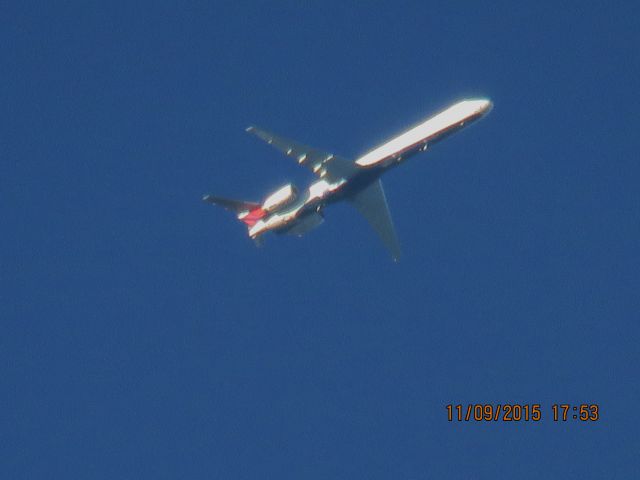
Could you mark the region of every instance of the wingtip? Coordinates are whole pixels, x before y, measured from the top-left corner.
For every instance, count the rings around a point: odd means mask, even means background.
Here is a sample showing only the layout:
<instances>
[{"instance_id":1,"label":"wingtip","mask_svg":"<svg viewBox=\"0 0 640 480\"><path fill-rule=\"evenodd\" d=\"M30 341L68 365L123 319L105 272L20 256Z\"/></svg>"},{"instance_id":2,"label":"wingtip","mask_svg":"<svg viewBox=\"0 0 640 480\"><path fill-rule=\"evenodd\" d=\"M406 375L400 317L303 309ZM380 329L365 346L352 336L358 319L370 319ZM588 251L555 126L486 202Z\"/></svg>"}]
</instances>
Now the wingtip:
<instances>
[{"instance_id":1,"label":"wingtip","mask_svg":"<svg viewBox=\"0 0 640 480\"><path fill-rule=\"evenodd\" d=\"M244 130L247 132L251 132L256 128L252 125L250 126L249 126Z\"/></svg>"},{"instance_id":2,"label":"wingtip","mask_svg":"<svg viewBox=\"0 0 640 480\"><path fill-rule=\"evenodd\" d=\"M201 199L204 202L208 202L210 199L210 195L208 194L206 194L202 196Z\"/></svg>"}]
</instances>

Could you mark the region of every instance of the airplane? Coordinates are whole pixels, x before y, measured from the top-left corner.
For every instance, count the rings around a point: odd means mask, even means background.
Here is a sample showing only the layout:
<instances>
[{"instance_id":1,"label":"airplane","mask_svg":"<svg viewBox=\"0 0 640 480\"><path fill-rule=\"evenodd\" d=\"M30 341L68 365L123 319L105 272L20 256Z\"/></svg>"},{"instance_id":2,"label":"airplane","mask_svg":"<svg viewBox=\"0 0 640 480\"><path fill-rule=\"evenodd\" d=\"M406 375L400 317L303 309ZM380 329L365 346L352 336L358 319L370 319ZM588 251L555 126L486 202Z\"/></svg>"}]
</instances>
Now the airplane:
<instances>
[{"instance_id":1,"label":"airplane","mask_svg":"<svg viewBox=\"0 0 640 480\"><path fill-rule=\"evenodd\" d=\"M260 246L263 235L268 232L301 236L319 226L324 220L324 208L334 202L345 200L352 204L367 220L379 236L395 262L399 260L401 251L381 181L382 174L395 167L417 153L423 152L439 141L488 114L494 104L489 99L479 98L460 101L361 156L354 161L304 145L253 126L245 129L311 170L319 179L300 192L293 184L287 184L266 197L261 203L235 200L212 195L204 195L202 200L222 207L234 213L240 221L248 227L248 236Z\"/></svg>"}]
</instances>

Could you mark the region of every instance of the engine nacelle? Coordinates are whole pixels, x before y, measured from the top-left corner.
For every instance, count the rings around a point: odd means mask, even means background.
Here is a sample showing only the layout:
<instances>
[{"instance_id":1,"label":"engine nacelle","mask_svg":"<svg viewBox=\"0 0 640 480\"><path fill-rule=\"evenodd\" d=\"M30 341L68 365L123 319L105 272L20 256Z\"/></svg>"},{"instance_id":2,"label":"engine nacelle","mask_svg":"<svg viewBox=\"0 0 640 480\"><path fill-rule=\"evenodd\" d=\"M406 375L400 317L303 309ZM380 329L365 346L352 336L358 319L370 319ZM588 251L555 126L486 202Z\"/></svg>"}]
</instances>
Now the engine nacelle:
<instances>
[{"instance_id":1,"label":"engine nacelle","mask_svg":"<svg viewBox=\"0 0 640 480\"><path fill-rule=\"evenodd\" d=\"M291 184L287 184L268 196L264 201L261 208L267 212L272 212L281 207L288 205L296 199L298 193L296 187Z\"/></svg>"}]
</instances>

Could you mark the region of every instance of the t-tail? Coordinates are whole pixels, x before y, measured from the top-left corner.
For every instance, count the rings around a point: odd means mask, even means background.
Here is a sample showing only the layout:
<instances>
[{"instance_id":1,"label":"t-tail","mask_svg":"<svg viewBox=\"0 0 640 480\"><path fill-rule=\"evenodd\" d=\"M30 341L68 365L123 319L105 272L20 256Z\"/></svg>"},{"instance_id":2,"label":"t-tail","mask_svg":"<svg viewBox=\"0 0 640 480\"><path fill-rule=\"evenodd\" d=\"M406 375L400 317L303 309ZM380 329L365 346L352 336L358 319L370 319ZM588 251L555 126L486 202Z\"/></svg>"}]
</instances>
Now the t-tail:
<instances>
[{"instance_id":1,"label":"t-tail","mask_svg":"<svg viewBox=\"0 0 640 480\"><path fill-rule=\"evenodd\" d=\"M231 199L210 195L204 195L202 199L205 202L220 206L234 213L238 219L250 229L260 220L267 215L267 211L263 210L261 204L254 202L244 201ZM261 244L260 239L254 239L257 245Z\"/></svg>"}]
</instances>

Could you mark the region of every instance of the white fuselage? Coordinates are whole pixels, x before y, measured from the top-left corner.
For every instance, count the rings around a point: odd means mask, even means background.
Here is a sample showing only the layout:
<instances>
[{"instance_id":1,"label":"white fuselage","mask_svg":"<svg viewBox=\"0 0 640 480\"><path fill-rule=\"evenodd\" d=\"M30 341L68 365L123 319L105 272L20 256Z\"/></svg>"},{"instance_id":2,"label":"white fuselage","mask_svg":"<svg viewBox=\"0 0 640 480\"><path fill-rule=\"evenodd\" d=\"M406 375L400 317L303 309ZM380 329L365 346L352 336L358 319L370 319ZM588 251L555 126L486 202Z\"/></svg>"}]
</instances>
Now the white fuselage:
<instances>
[{"instance_id":1,"label":"white fuselage","mask_svg":"<svg viewBox=\"0 0 640 480\"><path fill-rule=\"evenodd\" d=\"M354 162L361 167L369 167L382 164L403 154L423 149L428 145L435 142L443 136L462 127L468 122L487 114L492 107L491 101L484 99L466 100L457 103L416 126L370 151Z\"/></svg>"},{"instance_id":2,"label":"white fuselage","mask_svg":"<svg viewBox=\"0 0 640 480\"><path fill-rule=\"evenodd\" d=\"M492 107L491 101L484 99L474 99L461 101L370 151L357 159L354 163L360 167L363 176L371 171L378 170L380 174L385 170L397 164L411 155L424 150L430 145L488 113ZM269 215L261 219L249 229L249 235L254 238L268 231L281 229L302 217L308 212L318 210L332 197L352 183L357 183L356 177L350 178L345 178L329 183L326 179L321 179L311 184L297 199L282 209L278 209Z\"/></svg>"}]
</instances>

